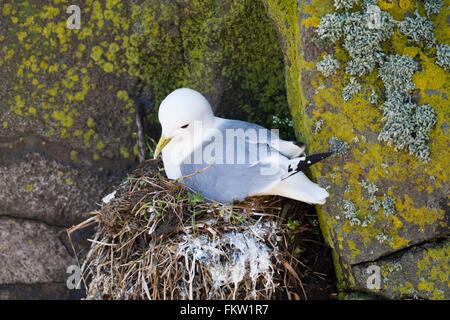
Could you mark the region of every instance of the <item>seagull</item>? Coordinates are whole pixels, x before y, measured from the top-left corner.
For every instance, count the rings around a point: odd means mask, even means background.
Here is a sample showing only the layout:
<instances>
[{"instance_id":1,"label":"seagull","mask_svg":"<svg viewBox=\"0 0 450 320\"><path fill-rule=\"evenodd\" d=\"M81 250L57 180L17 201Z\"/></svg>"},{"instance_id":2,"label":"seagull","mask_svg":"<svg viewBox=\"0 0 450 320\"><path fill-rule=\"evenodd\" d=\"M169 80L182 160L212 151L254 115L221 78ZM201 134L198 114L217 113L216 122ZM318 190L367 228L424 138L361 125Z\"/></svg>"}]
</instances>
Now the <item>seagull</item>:
<instances>
[{"instance_id":1,"label":"seagull","mask_svg":"<svg viewBox=\"0 0 450 320\"><path fill-rule=\"evenodd\" d=\"M158 116L162 129L162 134L154 153L155 160L161 153L166 175L170 179L179 181L190 189L201 194L205 199L225 204L231 204L235 201L242 201L248 196L277 195L311 204L324 204L329 195L326 190L310 180L303 171L313 164L324 159L332 154L331 152L320 153L306 156L304 144L280 139L277 133L256 124L243 121L226 119L214 116L211 105L201 93L188 88L180 88L169 94L160 105Z\"/></svg>"}]
</instances>

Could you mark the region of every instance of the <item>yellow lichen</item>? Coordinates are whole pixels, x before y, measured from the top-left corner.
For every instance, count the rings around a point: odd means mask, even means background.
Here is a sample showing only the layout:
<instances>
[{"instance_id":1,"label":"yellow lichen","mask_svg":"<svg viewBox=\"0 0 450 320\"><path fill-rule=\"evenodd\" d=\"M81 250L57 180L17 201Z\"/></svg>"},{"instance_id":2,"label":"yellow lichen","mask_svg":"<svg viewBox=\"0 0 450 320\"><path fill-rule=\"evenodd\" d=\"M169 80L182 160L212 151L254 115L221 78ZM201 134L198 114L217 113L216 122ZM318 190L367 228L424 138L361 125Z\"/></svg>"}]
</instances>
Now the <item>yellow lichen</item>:
<instances>
[{"instance_id":1,"label":"yellow lichen","mask_svg":"<svg viewBox=\"0 0 450 320\"><path fill-rule=\"evenodd\" d=\"M32 107L29 107L28 109L28 113L32 115L36 115L37 113L37 112L36 108Z\"/></svg>"},{"instance_id":2,"label":"yellow lichen","mask_svg":"<svg viewBox=\"0 0 450 320\"><path fill-rule=\"evenodd\" d=\"M12 4L11 4L8 3L3 6L2 13L4 16L8 16L9 15L13 12L13 8Z\"/></svg>"},{"instance_id":3,"label":"yellow lichen","mask_svg":"<svg viewBox=\"0 0 450 320\"><path fill-rule=\"evenodd\" d=\"M125 147L120 147L120 154L122 158L127 159L131 156L130 155L129 150Z\"/></svg>"},{"instance_id":4,"label":"yellow lichen","mask_svg":"<svg viewBox=\"0 0 450 320\"><path fill-rule=\"evenodd\" d=\"M104 63L102 67L103 67L103 69L106 73L110 73L114 71L114 67L112 63L108 62L107 62L105 63Z\"/></svg>"},{"instance_id":5,"label":"yellow lichen","mask_svg":"<svg viewBox=\"0 0 450 320\"><path fill-rule=\"evenodd\" d=\"M313 27L317 27L319 26L320 20L318 17L314 16L303 20L302 23L302 25L308 28Z\"/></svg>"},{"instance_id":6,"label":"yellow lichen","mask_svg":"<svg viewBox=\"0 0 450 320\"><path fill-rule=\"evenodd\" d=\"M404 199L397 202L397 208L399 212L403 219L408 222L416 225L421 228L434 224L440 220L445 219L445 213L443 210L426 208L428 207L415 208L413 199L408 195L404 195Z\"/></svg>"},{"instance_id":7,"label":"yellow lichen","mask_svg":"<svg viewBox=\"0 0 450 320\"><path fill-rule=\"evenodd\" d=\"M70 153L70 158L72 161L76 161L78 158L78 152L75 150L71 150Z\"/></svg>"},{"instance_id":8,"label":"yellow lichen","mask_svg":"<svg viewBox=\"0 0 450 320\"><path fill-rule=\"evenodd\" d=\"M63 111L54 111L52 114L52 118L57 121L59 121L62 126L66 128L68 128L72 127L74 121L70 114L66 113Z\"/></svg>"}]
</instances>

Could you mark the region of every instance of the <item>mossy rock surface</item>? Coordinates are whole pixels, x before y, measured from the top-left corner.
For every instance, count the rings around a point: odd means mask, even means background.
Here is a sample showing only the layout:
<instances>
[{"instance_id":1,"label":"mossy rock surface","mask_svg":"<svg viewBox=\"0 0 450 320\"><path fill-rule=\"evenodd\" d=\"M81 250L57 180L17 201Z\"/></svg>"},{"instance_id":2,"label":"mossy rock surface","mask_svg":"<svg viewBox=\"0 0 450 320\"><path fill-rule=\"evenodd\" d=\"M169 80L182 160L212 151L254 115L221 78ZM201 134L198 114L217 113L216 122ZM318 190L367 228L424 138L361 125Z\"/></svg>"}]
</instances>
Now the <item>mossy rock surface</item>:
<instances>
[{"instance_id":1,"label":"mossy rock surface","mask_svg":"<svg viewBox=\"0 0 450 320\"><path fill-rule=\"evenodd\" d=\"M399 299L403 298L410 299L416 298L427 299L443 300L450 296L449 278L450 244L448 241L440 241L417 246L385 258L382 258L374 262L365 263L353 266L351 271L354 273L356 281L353 290L369 292L373 294L378 294L393 299ZM369 272L375 266L379 267L380 277L380 286L371 290L367 290L367 283L373 273Z\"/></svg>"},{"instance_id":2,"label":"mossy rock surface","mask_svg":"<svg viewBox=\"0 0 450 320\"><path fill-rule=\"evenodd\" d=\"M3 1L0 10L2 21L1 49L0 58L1 95L0 134L5 141L13 141L19 137L34 136L39 137L48 144L38 148L45 149L56 144L65 148L65 154L59 155L69 162L90 166L110 168L115 170L122 169L133 160L133 146L136 140L131 136L135 130L134 123L135 107L128 95L130 79L127 75L127 67L124 60L124 47L131 33L130 14L118 1L87 1L81 10L81 30L71 30L66 27L68 1Z\"/></svg>"},{"instance_id":3,"label":"mossy rock surface","mask_svg":"<svg viewBox=\"0 0 450 320\"><path fill-rule=\"evenodd\" d=\"M68 1L26 1L3 1L0 7L2 33L0 37L0 148L0 165L6 166L2 173L3 181L17 181L19 185L15 197L9 194L0 199L0 206L5 212L13 209L12 199L23 198L45 201L56 197L52 195L42 197L29 186L31 182L14 175L13 171L27 171L27 175L49 180L45 168L15 169L27 154L33 152L43 155L48 164L54 162L80 172L64 179L74 186L69 193L63 187L58 190L73 203L84 194L94 204L93 193L100 192L135 165L138 151L135 120L137 109L147 114L145 121L156 139L158 135L156 109L163 98L175 88L186 86L199 90L209 98L217 113L223 116L249 119L267 126L290 120L284 84L282 51L276 40L276 35L260 1L159 1L141 0L127 4L116 0L89 0L81 5L81 29L70 29L66 27ZM29 209L35 219L44 214L40 211ZM65 215L76 215L76 208L65 210ZM293 130L285 126L284 135L292 135ZM48 193L58 193L57 188L51 188ZM91 181L92 175L96 176L96 184ZM66 219L58 224L66 224L71 219ZM89 209L82 205L80 212Z\"/></svg>"},{"instance_id":4,"label":"mossy rock surface","mask_svg":"<svg viewBox=\"0 0 450 320\"><path fill-rule=\"evenodd\" d=\"M413 56L423 67L412 77L417 88L415 94L421 104L431 104L437 115L437 123L430 135L431 162L426 163L403 151L397 151L392 147L378 141L382 118L380 108L369 103L367 92L361 92L349 101L342 100L342 90L349 78L341 67L336 75L325 78L315 67L325 54L332 52L335 48L320 46L316 40L315 30L324 14L334 12L333 1L322 1L264 0L268 11L277 30L284 49L288 98L298 136L308 143L310 152L327 150L333 137L345 142L349 147L346 153L338 155L313 167L311 171L321 185L329 188L330 197L326 205L319 207L321 227L326 240L333 249L337 274L343 289L355 289L355 283L365 283L365 278L353 267L369 261L374 261L404 249L447 236L449 232L448 186L449 148L449 134L448 130L450 74L435 64L435 58L425 53L424 49L408 42L404 36L396 34L384 45L392 51ZM432 17L436 39L440 43L449 43L448 0L444 4L440 13ZM414 12L414 1L378 1L378 5L399 20ZM394 200L395 213L388 215L382 207L376 211L371 208L370 196L361 184L365 182L376 185L379 189L372 195L380 202L387 196ZM363 79L363 84L373 86L382 94L382 85L375 71ZM406 285L407 280L415 277L414 271L404 268L405 276L392 286ZM345 213L345 200L351 201L355 206L354 222ZM376 293L386 297L398 297L388 283L388 287ZM448 262L434 272L448 278L449 273ZM345 60L347 55L339 42L335 51L338 58ZM416 266L422 256L413 254L409 262ZM425 272L421 275L427 281L434 282L429 273ZM441 294L423 295L428 298L443 298ZM322 129L318 131L316 123L323 119ZM443 290L445 298L449 298L447 281L447 290Z\"/></svg>"},{"instance_id":5,"label":"mossy rock surface","mask_svg":"<svg viewBox=\"0 0 450 320\"><path fill-rule=\"evenodd\" d=\"M135 121L136 105L142 104L146 107L152 109L148 117L152 125L156 122L156 107L167 94L180 86L189 86L205 94L220 115L245 118L271 127L274 115L284 121L290 117L285 96L282 53L261 1L138 1L128 4L115 0L88 0L81 7L81 28L71 30L66 27L68 1L54 0L50 1L3 1L0 9L2 28L0 58L1 97L0 136L7 142L29 135L40 137L48 145L64 146L67 153L58 155L69 162L97 167L101 166L115 170L126 168L136 155Z\"/></svg>"},{"instance_id":6,"label":"mossy rock surface","mask_svg":"<svg viewBox=\"0 0 450 320\"><path fill-rule=\"evenodd\" d=\"M219 115L247 119L270 127L281 121L285 129L283 134L292 136L293 129L288 127L290 118L286 95L282 53L273 28L261 1L140 0L134 1L102 0L86 0L79 4L81 11L81 26L80 30L67 28L67 7L75 3L65 0L25 0L21 1L5 0L0 3L0 161L0 215L17 222L14 230L27 236L25 220L45 224L60 230L81 220L84 212L95 210L100 199L112 189L137 162L136 112L144 113L144 124L155 140L159 134L156 113L157 107L163 98L174 89L184 86L199 90L208 97ZM58 281L64 291L63 282L39 274L34 278L23 272L25 278L11 278L5 274L20 274L20 266L11 258L2 260L4 273L0 275L0 296L14 295L14 282L29 283L31 293L53 288L51 281ZM38 256L40 251L60 244L55 237L43 237L38 245L25 246L29 256ZM0 227L9 228L9 219L0 219ZM60 265L56 265L57 272L66 273ZM48 257L42 256L43 264ZM49 286L39 287L44 282Z\"/></svg>"}]
</instances>

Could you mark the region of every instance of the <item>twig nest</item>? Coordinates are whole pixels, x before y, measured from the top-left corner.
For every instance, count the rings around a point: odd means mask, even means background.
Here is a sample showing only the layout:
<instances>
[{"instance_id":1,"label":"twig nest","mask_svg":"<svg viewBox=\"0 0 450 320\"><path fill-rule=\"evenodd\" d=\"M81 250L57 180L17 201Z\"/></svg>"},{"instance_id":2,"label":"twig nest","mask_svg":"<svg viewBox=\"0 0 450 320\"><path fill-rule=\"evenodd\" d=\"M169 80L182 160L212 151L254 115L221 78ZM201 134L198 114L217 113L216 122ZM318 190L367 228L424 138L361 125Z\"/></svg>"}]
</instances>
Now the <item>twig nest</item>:
<instances>
[{"instance_id":1,"label":"twig nest","mask_svg":"<svg viewBox=\"0 0 450 320\"><path fill-rule=\"evenodd\" d=\"M280 198L276 197L249 198L246 202L228 206L204 201L200 195L192 193L180 184L166 179L161 175L156 161L147 161L121 184L113 198L98 211L94 212L94 218L98 223L98 228L82 268L88 299L270 299L290 296L290 288L299 286L295 282L300 280L295 270L283 222Z\"/></svg>"}]
</instances>

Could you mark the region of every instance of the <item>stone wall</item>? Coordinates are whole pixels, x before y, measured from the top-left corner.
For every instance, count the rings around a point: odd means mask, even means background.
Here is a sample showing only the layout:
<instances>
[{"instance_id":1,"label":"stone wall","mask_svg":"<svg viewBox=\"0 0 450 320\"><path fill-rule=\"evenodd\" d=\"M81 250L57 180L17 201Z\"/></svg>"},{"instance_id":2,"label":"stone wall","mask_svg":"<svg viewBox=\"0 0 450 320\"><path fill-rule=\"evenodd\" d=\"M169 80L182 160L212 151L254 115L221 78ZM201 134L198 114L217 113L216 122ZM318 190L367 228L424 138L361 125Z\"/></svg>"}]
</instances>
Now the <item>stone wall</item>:
<instances>
[{"instance_id":1,"label":"stone wall","mask_svg":"<svg viewBox=\"0 0 450 320\"><path fill-rule=\"evenodd\" d=\"M275 33L260 1L174 1L146 0L129 2L114 0L85 0L81 6L81 30L71 30L66 27L68 1L6 0L0 3L0 288L0 298L77 298L81 293L66 291L67 267L77 261L70 254L70 244L60 241L63 230L87 217L85 213L95 209L103 196L111 191L137 163L138 151L135 119L137 113L144 123L145 133L156 139L159 135L155 109L163 97L180 86L189 86L206 94L221 115L245 118L270 126L274 115L283 121L289 120L289 111L285 97L282 54Z\"/></svg>"}]
</instances>

